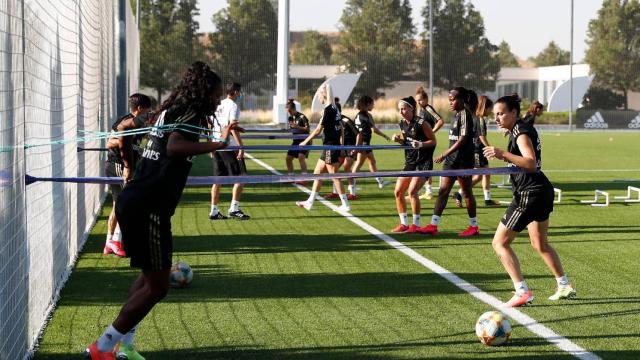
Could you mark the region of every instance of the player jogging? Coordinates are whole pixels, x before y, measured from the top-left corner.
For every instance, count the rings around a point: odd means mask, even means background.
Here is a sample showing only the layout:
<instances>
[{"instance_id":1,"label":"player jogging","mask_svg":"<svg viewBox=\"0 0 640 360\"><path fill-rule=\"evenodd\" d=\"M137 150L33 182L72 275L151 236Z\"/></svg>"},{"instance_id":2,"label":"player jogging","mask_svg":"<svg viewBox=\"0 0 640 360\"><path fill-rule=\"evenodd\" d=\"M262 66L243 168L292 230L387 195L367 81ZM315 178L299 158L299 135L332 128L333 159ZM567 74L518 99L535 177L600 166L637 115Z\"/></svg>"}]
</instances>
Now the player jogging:
<instances>
[{"instance_id":1,"label":"player jogging","mask_svg":"<svg viewBox=\"0 0 640 360\"><path fill-rule=\"evenodd\" d=\"M508 151L489 146L484 148L484 153L487 158L496 158L507 162L509 166L516 166L526 170L526 173L511 174L511 181L513 188L513 199L497 228L492 244L495 251L514 284L515 293L506 305L514 307L530 304L534 298L522 275L519 260L510 245L519 233L527 228L532 246L538 253L555 276L557 283L557 291L548 298L552 301L574 297L576 292L564 272L559 256L548 242L549 215L553 211L554 191L553 186L541 170L541 143L536 130L532 125L520 120L520 99L516 94L499 98L494 106L494 112L498 126L509 132Z\"/></svg>"},{"instance_id":2,"label":"player jogging","mask_svg":"<svg viewBox=\"0 0 640 360\"><path fill-rule=\"evenodd\" d=\"M390 137L385 134L376 127L373 117L370 112L374 106L374 99L367 95L360 97L357 101L356 106L359 111L354 120L357 127L362 135L362 145L371 145L372 132L375 133L390 141ZM364 163L365 159L368 161L370 172L377 172L378 170L376 161L373 150L358 151L356 160L352 172L357 173ZM380 177L376 177L375 179L380 189L386 186L389 183ZM350 181L355 179L349 178Z\"/></svg>"},{"instance_id":3,"label":"player jogging","mask_svg":"<svg viewBox=\"0 0 640 360\"><path fill-rule=\"evenodd\" d=\"M324 136L323 139L323 145L341 145L344 141L344 131L340 113L335 105L332 87L328 84L323 84L319 90L319 96L321 103L325 105L322 117L318 125L314 130L300 145L305 146L314 138L322 132ZM314 170L314 174L319 174L327 172L334 174L337 173L340 165L339 159L340 155L340 150L323 150ZM311 192L309 198L305 201L296 202L296 205L310 211L322 184L320 180L314 180ZM333 182L339 195L342 204L337 211L350 211L350 206L342 184L339 178L334 178Z\"/></svg>"}]
</instances>

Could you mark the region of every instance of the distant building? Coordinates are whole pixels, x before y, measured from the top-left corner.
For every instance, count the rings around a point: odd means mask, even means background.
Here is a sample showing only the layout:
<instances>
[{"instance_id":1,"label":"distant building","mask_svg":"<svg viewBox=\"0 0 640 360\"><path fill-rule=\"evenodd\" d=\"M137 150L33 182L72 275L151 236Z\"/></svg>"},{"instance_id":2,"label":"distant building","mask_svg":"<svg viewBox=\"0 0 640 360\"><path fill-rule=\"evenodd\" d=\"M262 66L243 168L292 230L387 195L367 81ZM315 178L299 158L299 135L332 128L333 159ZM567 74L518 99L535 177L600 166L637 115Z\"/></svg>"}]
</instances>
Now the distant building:
<instances>
[{"instance_id":1,"label":"distant building","mask_svg":"<svg viewBox=\"0 0 640 360\"><path fill-rule=\"evenodd\" d=\"M561 66L556 66L532 68L513 68L509 67L501 69L496 85L495 96L499 97L517 92L522 98L526 98L532 101L537 100L544 104L548 104L554 91L562 84L570 79L570 65L563 65ZM574 79L580 77L588 77L590 69L589 64L574 64L573 69L573 75Z\"/></svg>"},{"instance_id":2,"label":"distant building","mask_svg":"<svg viewBox=\"0 0 640 360\"><path fill-rule=\"evenodd\" d=\"M300 80L316 80L320 81L319 86L321 82L333 76L344 72L344 68L338 65L311 65L289 64L289 73L290 85L293 81L293 89L289 88L289 96L298 97L300 94Z\"/></svg>"}]
</instances>

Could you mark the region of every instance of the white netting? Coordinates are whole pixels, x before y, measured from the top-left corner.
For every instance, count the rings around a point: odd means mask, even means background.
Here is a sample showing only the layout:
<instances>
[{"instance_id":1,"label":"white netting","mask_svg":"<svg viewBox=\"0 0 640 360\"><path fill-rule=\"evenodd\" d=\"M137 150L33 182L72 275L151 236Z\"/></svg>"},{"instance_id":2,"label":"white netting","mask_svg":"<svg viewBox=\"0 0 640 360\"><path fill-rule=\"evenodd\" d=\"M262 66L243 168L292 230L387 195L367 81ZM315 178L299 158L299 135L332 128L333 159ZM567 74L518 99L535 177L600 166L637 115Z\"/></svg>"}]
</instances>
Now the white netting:
<instances>
[{"instance_id":1,"label":"white netting","mask_svg":"<svg viewBox=\"0 0 640 360\"><path fill-rule=\"evenodd\" d=\"M19 145L53 142L84 135L86 131L106 131L116 116L117 100L126 101L126 94L116 94L116 75L119 63L116 53L119 31L126 29L126 41L137 43L128 45L126 89L137 90L139 59L137 28L128 1L77 0L73 1L4 0L0 5L0 200L0 359L19 359L28 355L63 285L101 205L105 190L104 186L38 182L24 187L24 174L42 177L72 177L101 176L103 167L99 152L78 152L76 143L23 148ZM120 23L118 16L119 3L125 4L128 16ZM102 146L99 141L86 146Z\"/></svg>"}]
</instances>

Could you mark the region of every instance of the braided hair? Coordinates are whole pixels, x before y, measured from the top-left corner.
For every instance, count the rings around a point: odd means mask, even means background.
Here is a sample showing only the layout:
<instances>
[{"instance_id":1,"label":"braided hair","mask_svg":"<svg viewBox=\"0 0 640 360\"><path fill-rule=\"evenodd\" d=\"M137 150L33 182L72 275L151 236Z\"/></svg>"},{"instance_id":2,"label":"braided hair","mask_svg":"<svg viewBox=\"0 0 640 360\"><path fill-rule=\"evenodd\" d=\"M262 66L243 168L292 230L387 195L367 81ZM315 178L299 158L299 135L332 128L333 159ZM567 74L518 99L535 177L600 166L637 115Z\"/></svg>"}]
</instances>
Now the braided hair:
<instances>
[{"instance_id":1,"label":"braided hair","mask_svg":"<svg viewBox=\"0 0 640 360\"><path fill-rule=\"evenodd\" d=\"M209 65L201 61L196 61L186 70L179 84L170 95L163 103L160 111L183 113L191 111L204 121L207 116L213 115L217 107L213 97L213 92L222 87L222 81L220 77L210 69Z\"/></svg>"}]
</instances>

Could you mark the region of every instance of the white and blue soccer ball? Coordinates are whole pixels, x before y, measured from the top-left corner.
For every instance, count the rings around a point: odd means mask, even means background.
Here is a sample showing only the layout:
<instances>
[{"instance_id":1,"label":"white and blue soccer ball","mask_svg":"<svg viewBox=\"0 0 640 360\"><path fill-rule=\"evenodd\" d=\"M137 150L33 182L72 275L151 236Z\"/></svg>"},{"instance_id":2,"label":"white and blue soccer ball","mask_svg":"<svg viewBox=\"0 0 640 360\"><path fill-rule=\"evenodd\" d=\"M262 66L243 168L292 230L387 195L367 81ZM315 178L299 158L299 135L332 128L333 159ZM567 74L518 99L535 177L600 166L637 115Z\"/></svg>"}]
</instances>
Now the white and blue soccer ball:
<instances>
[{"instance_id":1,"label":"white and blue soccer ball","mask_svg":"<svg viewBox=\"0 0 640 360\"><path fill-rule=\"evenodd\" d=\"M488 311L481 315L478 320L475 327L477 336L482 343L488 346L497 346L505 343L510 337L512 329L509 319L500 311Z\"/></svg>"},{"instance_id":2,"label":"white and blue soccer ball","mask_svg":"<svg viewBox=\"0 0 640 360\"><path fill-rule=\"evenodd\" d=\"M169 283L171 287L176 288L182 288L188 286L192 282L193 276L193 272L191 268L187 263L183 262L177 262L172 266L170 276Z\"/></svg>"}]
</instances>

